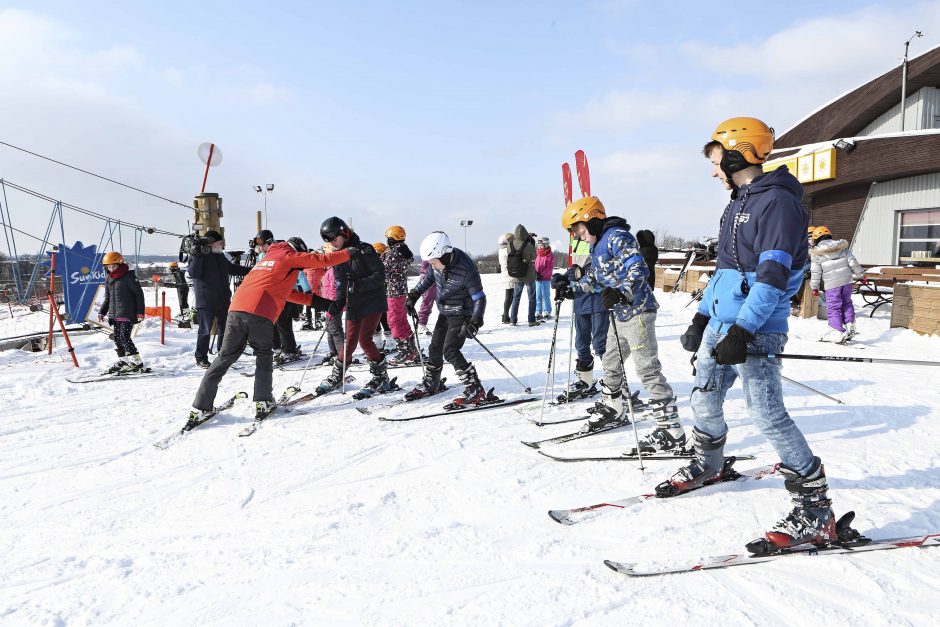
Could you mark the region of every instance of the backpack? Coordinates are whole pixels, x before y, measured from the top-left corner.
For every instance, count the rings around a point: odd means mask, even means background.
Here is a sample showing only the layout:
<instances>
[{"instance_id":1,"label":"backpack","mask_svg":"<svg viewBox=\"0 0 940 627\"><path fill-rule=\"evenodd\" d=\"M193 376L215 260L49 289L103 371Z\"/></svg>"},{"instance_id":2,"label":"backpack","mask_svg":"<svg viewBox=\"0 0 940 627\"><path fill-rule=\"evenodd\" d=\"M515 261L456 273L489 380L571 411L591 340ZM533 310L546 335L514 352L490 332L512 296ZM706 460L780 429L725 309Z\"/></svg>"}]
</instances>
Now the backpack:
<instances>
[{"instance_id":1,"label":"backpack","mask_svg":"<svg viewBox=\"0 0 940 627\"><path fill-rule=\"evenodd\" d=\"M531 242L527 239L519 250L515 250L510 243L507 258L507 272L510 277L517 278L523 278L527 276L531 262L523 257L523 250Z\"/></svg>"}]
</instances>

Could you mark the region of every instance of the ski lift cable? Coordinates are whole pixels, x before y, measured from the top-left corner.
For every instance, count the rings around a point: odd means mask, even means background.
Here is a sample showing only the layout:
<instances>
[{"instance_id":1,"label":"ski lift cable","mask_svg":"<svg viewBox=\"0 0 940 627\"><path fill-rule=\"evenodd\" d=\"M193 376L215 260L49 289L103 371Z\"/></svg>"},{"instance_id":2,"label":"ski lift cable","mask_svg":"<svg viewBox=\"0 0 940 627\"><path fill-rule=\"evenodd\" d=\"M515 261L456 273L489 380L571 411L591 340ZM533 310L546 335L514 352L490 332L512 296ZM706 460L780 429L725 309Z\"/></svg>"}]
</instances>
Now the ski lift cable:
<instances>
[{"instance_id":1,"label":"ski lift cable","mask_svg":"<svg viewBox=\"0 0 940 627\"><path fill-rule=\"evenodd\" d=\"M173 200L112 179L57 160L51 158L2 141L0 141L0 144L46 160L75 170L83 173L112 183L159 199L164 201L190 209L190 205Z\"/></svg>"}]
</instances>

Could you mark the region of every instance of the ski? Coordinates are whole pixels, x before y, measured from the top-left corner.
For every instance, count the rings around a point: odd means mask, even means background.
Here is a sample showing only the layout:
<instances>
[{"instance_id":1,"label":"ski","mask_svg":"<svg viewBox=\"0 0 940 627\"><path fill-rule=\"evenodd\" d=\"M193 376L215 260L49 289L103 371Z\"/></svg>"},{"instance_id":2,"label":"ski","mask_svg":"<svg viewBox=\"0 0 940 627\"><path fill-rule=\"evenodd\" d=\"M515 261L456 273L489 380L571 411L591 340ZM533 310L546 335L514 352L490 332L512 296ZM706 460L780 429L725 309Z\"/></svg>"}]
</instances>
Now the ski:
<instances>
[{"instance_id":1,"label":"ski","mask_svg":"<svg viewBox=\"0 0 940 627\"><path fill-rule=\"evenodd\" d=\"M567 462L594 461L640 461L640 457L634 454L626 452L619 454L592 454L588 453L580 454L561 454L549 453L538 449L539 454L556 461ZM660 452L641 455L643 461L694 459L694 451L687 449L680 449L674 452ZM753 460L756 456L750 455L736 455L736 460Z\"/></svg>"},{"instance_id":2,"label":"ski","mask_svg":"<svg viewBox=\"0 0 940 627\"><path fill-rule=\"evenodd\" d=\"M475 405L467 408L446 410L413 416L407 417L389 417L379 416L378 419L382 421L398 422L418 420L448 415L454 415L495 408L502 408L541 400L535 397L532 397L508 401L502 399L481 405Z\"/></svg>"},{"instance_id":3,"label":"ski","mask_svg":"<svg viewBox=\"0 0 940 627\"><path fill-rule=\"evenodd\" d=\"M227 400L206 413L200 421L192 423L188 421L179 432L177 431L162 439L154 443L155 447L162 450L167 448L190 431L208 421L216 415L221 412L232 407L237 400L247 398L247 393L243 392L238 392Z\"/></svg>"},{"instance_id":4,"label":"ski","mask_svg":"<svg viewBox=\"0 0 940 627\"><path fill-rule=\"evenodd\" d=\"M400 391L402 388L397 383L397 377L394 377L389 381L387 389L379 390L372 390L366 387L362 388L353 394L352 397L354 401L364 400L380 394L384 394L396 391Z\"/></svg>"},{"instance_id":5,"label":"ski","mask_svg":"<svg viewBox=\"0 0 940 627\"><path fill-rule=\"evenodd\" d=\"M580 430L562 435L535 441L522 441L521 443L529 447L539 449L542 445L551 444L559 444L611 431L628 426L632 423L626 418L624 421L604 426L588 431L582 431ZM648 411L636 417L638 423L655 417L663 411ZM588 420L589 416L581 416L579 420Z\"/></svg>"},{"instance_id":6,"label":"ski","mask_svg":"<svg viewBox=\"0 0 940 627\"><path fill-rule=\"evenodd\" d=\"M300 392L299 388L292 386L288 386L272 408L264 414L256 415L252 423L238 433L238 437L247 437L255 433L261 424L278 410L289 405L288 404L293 397Z\"/></svg>"},{"instance_id":7,"label":"ski","mask_svg":"<svg viewBox=\"0 0 940 627\"><path fill-rule=\"evenodd\" d=\"M547 513L552 519L564 525L572 525L592 519L608 512L617 511L641 504L651 499L680 497L702 488L720 483L741 480L755 480L775 474L777 470L777 464L763 466L741 471L734 470L731 465L736 461L736 457L725 457L725 470L721 477L700 487L683 492L673 497L659 497L654 493L643 494L612 501L599 503L587 506L571 509L551 510Z\"/></svg>"},{"instance_id":8,"label":"ski","mask_svg":"<svg viewBox=\"0 0 940 627\"><path fill-rule=\"evenodd\" d=\"M689 253L686 261L680 271L673 286L672 292L676 294L679 290L681 282L688 270L695 262L697 256L694 247Z\"/></svg>"},{"instance_id":9,"label":"ski","mask_svg":"<svg viewBox=\"0 0 940 627\"><path fill-rule=\"evenodd\" d=\"M927 547L940 545L940 533L885 539L870 539L862 537L853 542L837 542L821 546L809 544L794 547L765 555L754 555L747 553L740 553L708 557L694 562L653 565L644 568L636 563L630 563L608 560L603 563L616 572L631 576L650 576L697 571L770 561L785 557L798 556L813 557L827 555L867 552L871 551L913 547Z\"/></svg>"},{"instance_id":10,"label":"ski","mask_svg":"<svg viewBox=\"0 0 940 627\"><path fill-rule=\"evenodd\" d=\"M450 389L445 385L446 377L440 380L437 392L433 394L426 394L417 398L409 399L406 394L403 398L392 402L374 404L367 406L357 406L355 409L359 412L366 415L371 415L374 410L380 408L389 408L400 404L403 402L412 402L416 400L425 399Z\"/></svg>"},{"instance_id":11,"label":"ski","mask_svg":"<svg viewBox=\"0 0 940 627\"><path fill-rule=\"evenodd\" d=\"M154 371L148 367L140 371L125 373L112 373L108 374L104 373L80 378L66 378L66 382L76 384L116 380L121 380L145 378L153 376L160 376L164 373Z\"/></svg>"}]
</instances>

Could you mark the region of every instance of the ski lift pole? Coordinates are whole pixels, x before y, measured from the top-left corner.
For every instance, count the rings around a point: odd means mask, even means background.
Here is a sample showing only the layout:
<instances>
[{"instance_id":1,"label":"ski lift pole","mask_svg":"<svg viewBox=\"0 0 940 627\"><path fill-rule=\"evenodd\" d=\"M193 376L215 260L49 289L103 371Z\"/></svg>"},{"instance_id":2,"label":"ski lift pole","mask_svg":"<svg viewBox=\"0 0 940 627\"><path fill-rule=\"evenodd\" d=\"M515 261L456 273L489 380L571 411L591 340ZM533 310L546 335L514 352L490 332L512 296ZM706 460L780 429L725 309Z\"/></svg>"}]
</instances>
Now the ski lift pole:
<instances>
[{"instance_id":1,"label":"ski lift pole","mask_svg":"<svg viewBox=\"0 0 940 627\"><path fill-rule=\"evenodd\" d=\"M72 359L74 365L77 369L79 366L74 349L71 344L66 328L54 299L54 295L50 292L49 296L50 310L57 320L62 333L67 345L67 349ZM49 345L51 354L51 331Z\"/></svg>"},{"instance_id":2,"label":"ski lift pole","mask_svg":"<svg viewBox=\"0 0 940 627\"><path fill-rule=\"evenodd\" d=\"M51 252L50 276L48 293L50 305L48 338L47 342L48 354L52 355L53 338L54 316L58 312L58 308L55 302L55 280L56 258L56 252Z\"/></svg>"},{"instance_id":3,"label":"ski lift pole","mask_svg":"<svg viewBox=\"0 0 940 627\"><path fill-rule=\"evenodd\" d=\"M748 356L771 359L793 359L842 362L863 363L877 363L916 366L940 366L940 362L919 360L910 360L887 358L874 358L850 356L810 355L780 353L776 354L772 353L748 353Z\"/></svg>"},{"instance_id":4,"label":"ski lift pole","mask_svg":"<svg viewBox=\"0 0 940 627\"><path fill-rule=\"evenodd\" d=\"M161 345L165 345L165 326L166 318L165 319L166 304L165 306L166 298L165 289L161 295L160 317L161 321L161 332L160 341Z\"/></svg>"},{"instance_id":5,"label":"ski lift pole","mask_svg":"<svg viewBox=\"0 0 940 627\"><path fill-rule=\"evenodd\" d=\"M474 334L473 338L504 370L518 383L523 387L526 393L531 393L531 388L520 381L475 335Z\"/></svg>"}]
</instances>

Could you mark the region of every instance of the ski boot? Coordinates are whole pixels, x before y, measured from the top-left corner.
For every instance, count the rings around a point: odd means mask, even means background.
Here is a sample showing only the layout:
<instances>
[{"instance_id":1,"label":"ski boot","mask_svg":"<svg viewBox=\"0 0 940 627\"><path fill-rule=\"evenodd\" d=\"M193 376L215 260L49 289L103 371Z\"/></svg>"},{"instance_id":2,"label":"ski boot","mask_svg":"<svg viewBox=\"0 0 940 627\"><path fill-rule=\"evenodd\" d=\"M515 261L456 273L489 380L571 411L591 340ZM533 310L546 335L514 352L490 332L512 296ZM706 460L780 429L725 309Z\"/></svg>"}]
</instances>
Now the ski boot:
<instances>
[{"instance_id":1,"label":"ski boot","mask_svg":"<svg viewBox=\"0 0 940 627\"><path fill-rule=\"evenodd\" d=\"M144 371L142 360L139 354L135 354L126 356L125 365L119 372L119 374L130 374L142 372Z\"/></svg>"},{"instance_id":2,"label":"ski boot","mask_svg":"<svg viewBox=\"0 0 940 627\"><path fill-rule=\"evenodd\" d=\"M360 391L356 392L353 396L354 400L359 400L370 397L376 394L381 394L400 389L395 380L390 380L387 371L387 359L383 356L381 360L369 362L369 366L372 377Z\"/></svg>"},{"instance_id":3,"label":"ski boot","mask_svg":"<svg viewBox=\"0 0 940 627\"><path fill-rule=\"evenodd\" d=\"M426 324L419 324L417 331L418 333L419 334L427 336L431 336L433 332L431 332Z\"/></svg>"},{"instance_id":4,"label":"ski boot","mask_svg":"<svg viewBox=\"0 0 940 627\"><path fill-rule=\"evenodd\" d=\"M324 327L323 316L322 312L316 312L314 315L314 325L313 330L322 330Z\"/></svg>"},{"instance_id":5,"label":"ski boot","mask_svg":"<svg viewBox=\"0 0 940 627\"><path fill-rule=\"evenodd\" d=\"M465 370L457 370L457 375L465 387L461 395L455 399L449 406L456 408L460 408L483 404L485 401L489 400L489 396L480 381L474 366L469 363Z\"/></svg>"},{"instance_id":6,"label":"ski boot","mask_svg":"<svg viewBox=\"0 0 940 627\"><path fill-rule=\"evenodd\" d=\"M312 322L308 321L306 321L301 325L300 330L303 331L313 331L314 329Z\"/></svg>"},{"instance_id":7,"label":"ski boot","mask_svg":"<svg viewBox=\"0 0 940 627\"><path fill-rule=\"evenodd\" d=\"M678 455L686 453L686 435L678 419L678 414L674 405L665 409L663 415L656 417L656 428L640 441L640 453L644 455L670 453ZM626 454L633 456L637 455L637 449L634 448Z\"/></svg>"},{"instance_id":8,"label":"ski boot","mask_svg":"<svg viewBox=\"0 0 940 627\"><path fill-rule=\"evenodd\" d=\"M276 408L277 404L273 401L255 401L255 420L258 421L266 419Z\"/></svg>"},{"instance_id":9,"label":"ski boot","mask_svg":"<svg viewBox=\"0 0 940 627\"><path fill-rule=\"evenodd\" d=\"M120 359L102 373L105 374L117 374L121 372L130 365L124 359Z\"/></svg>"},{"instance_id":10,"label":"ski boot","mask_svg":"<svg viewBox=\"0 0 940 627\"><path fill-rule=\"evenodd\" d=\"M858 330L857 330L855 322L849 322L845 324L846 330L846 341L850 340L859 334Z\"/></svg>"},{"instance_id":11,"label":"ski boot","mask_svg":"<svg viewBox=\"0 0 940 627\"><path fill-rule=\"evenodd\" d=\"M332 365L336 359L336 354L331 354L326 356L314 364L316 366Z\"/></svg>"},{"instance_id":12,"label":"ski boot","mask_svg":"<svg viewBox=\"0 0 940 627\"><path fill-rule=\"evenodd\" d=\"M388 359L389 365L401 365L414 363L419 361L414 335L410 335L407 339L396 340L397 346L397 353Z\"/></svg>"},{"instance_id":13,"label":"ski boot","mask_svg":"<svg viewBox=\"0 0 940 627\"><path fill-rule=\"evenodd\" d=\"M193 408L190 412L187 422L182 428L182 431L189 431L193 429L197 426L206 421L206 414L209 412Z\"/></svg>"},{"instance_id":14,"label":"ski boot","mask_svg":"<svg viewBox=\"0 0 940 627\"><path fill-rule=\"evenodd\" d=\"M333 361L331 373L319 384L315 390L316 396L320 396L334 390L339 388L342 384L343 378L343 367L341 359L338 357Z\"/></svg>"},{"instance_id":15,"label":"ski boot","mask_svg":"<svg viewBox=\"0 0 940 627\"><path fill-rule=\"evenodd\" d=\"M846 332L837 330L837 329L830 327L825 334L818 341L830 343L842 344L849 338Z\"/></svg>"},{"instance_id":16,"label":"ski boot","mask_svg":"<svg viewBox=\"0 0 940 627\"><path fill-rule=\"evenodd\" d=\"M566 403L574 400L591 396L597 393L596 383L593 376L593 369L594 365L593 360L589 363L585 363L578 359L575 370L576 380L570 384L569 389L556 398L556 402L560 404Z\"/></svg>"},{"instance_id":17,"label":"ski boot","mask_svg":"<svg viewBox=\"0 0 940 627\"><path fill-rule=\"evenodd\" d=\"M442 366L435 366L426 362L424 376L421 382L413 389L404 395L405 401L411 401L424 397L436 394L447 389L441 376Z\"/></svg>"},{"instance_id":18,"label":"ski boot","mask_svg":"<svg viewBox=\"0 0 940 627\"><path fill-rule=\"evenodd\" d=\"M274 366L280 366L300 360L303 356L303 353L298 345L293 351L280 351L273 359Z\"/></svg>"},{"instance_id":19,"label":"ski boot","mask_svg":"<svg viewBox=\"0 0 940 627\"><path fill-rule=\"evenodd\" d=\"M828 494L828 487L824 468L819 458L814 457L812 469L804 476L784 465L779 465L779 472L785 477L785 487L790 494L794 507L792 511L776 523L772 529L765 534L765 538L756 540L748 544L747 549L752 553L765 554L804 544L825 545L839 540L839 534Z\"/></svg>"},{"instance_id":20,"label":"ski boot","mask_svg":"<svg viewBox=\"0 0 940 627\"><path fill-rule=\"evenodd\" d=\"M602 400L595 403L594 407L590 408L587 412L592 415L580 430L583 434L614 425L620 424L625 425L630 423L624 407L624 401L621 390L612 391L602 382L601 386Z\"/></svg>"},{"instance_id":21,"label":"ski boot","mask_svg":"<svg viewBox=\"0 0 940 627\"><path fill-rule=\"evenodd\" d=\"M726 463L723 452L727 433L718 438L714 438L694 427L692 435L692 441L695 457L689 464L681 468L668 480L656 486L655 493L660 498L671 497L707 484L719 481L725 478L727 474L732 472L731 465L733 458L729 458L730 463Z\"/></svg>"}]
</instances>

